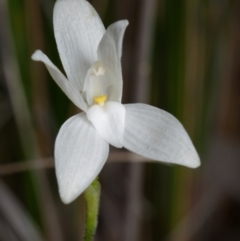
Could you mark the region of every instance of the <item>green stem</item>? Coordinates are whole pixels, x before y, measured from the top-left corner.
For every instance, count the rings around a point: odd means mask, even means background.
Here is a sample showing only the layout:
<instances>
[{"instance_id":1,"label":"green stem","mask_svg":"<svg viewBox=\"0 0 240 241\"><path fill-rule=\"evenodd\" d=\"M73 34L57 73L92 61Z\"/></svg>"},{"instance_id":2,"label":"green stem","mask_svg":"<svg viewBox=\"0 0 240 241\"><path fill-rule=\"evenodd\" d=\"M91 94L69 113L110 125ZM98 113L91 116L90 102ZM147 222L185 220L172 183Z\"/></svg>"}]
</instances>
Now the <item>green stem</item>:
<instances>
[{"instance_id":1,"label":"green stem","mask_svg":"<svg viewBox=\"0 0 240 241\"><path fill-rule=\"evenodd\" d=\"M96 178L92 183L84 192L84 196L86 203L86 215L85 226L84 237L84 241L92 241L94 236L97 225L98 216L99 206L100 193L101 191L100 184Z\"/></svg>"}]
</instances>

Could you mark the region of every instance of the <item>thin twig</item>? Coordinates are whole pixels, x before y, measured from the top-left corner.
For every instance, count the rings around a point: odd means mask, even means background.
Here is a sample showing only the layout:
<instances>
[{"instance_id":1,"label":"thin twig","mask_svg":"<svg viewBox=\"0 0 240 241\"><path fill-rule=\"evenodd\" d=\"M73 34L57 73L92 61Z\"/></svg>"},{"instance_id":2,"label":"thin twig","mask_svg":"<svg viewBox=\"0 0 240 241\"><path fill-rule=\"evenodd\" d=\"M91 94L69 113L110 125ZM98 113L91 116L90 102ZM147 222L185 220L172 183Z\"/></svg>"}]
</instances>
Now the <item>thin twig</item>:
<instances>
[{"instance_id":1,"label":"thin twig","mask_svg":"<svg viewBox=\"0 0 240 241\"><path fill-rule=\"evenodd\" d=\"M16 163L6 164L0 165L0 176L14 174L26 171L31 171L49 168L53 168L54 166L54 161L53 157L47 157L49 158L44 158L33 160L24 161L20 161ZM150 160L133 153L122 151L116 151L109 154L108 162L149 162Z\"/></svg>"},{"instance_id":2,"label":"thin twig","mask_svg":"<svg viewBox=\"0 0 240 241\"><path fill-rule=\"evenodd\" d=\"M19 162L15 163L7 164L0 165L0 176L14 174L26 171L37 170L41 169L52 168L54 165L53 158L45 158L41 159L28 161Z\"/></svg>"}]
</instances>

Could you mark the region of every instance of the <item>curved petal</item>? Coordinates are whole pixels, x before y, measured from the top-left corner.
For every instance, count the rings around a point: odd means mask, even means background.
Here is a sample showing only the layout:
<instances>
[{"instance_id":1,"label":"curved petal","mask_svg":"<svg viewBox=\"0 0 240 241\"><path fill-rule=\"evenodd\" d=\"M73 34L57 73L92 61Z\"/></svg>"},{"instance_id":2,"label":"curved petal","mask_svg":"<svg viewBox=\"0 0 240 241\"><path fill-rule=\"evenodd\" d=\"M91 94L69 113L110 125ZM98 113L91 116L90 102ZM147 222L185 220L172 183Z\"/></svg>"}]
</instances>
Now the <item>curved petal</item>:
<instances>
[{"instance_id":1,"label":"curved petal","mask_svg":"<svg viewBox=\"0 0 240 241\"><path fill-rule=\"evenodd\" d=\"M116 90L113 90L115 94L111 97L111 101L114 101L121 102L122 94L122 73L121 66L122 46L123 38L125 30L128 25L128 21L126 20L121 20L110 25L107 29L98 47L98 60L102 61L113 73L116 77L117 82L114 86Z\"/></svg>"},{"instance_id":2,"label":"curved petal","mask_svg":"<svg viewBox=\"0 0 240 241\"><path fill-rule=\"evenodd\" d=\"M79 90L82 90L85 76L92 63L97 60L97 47L105 31L105 29L100 18L92 6L86 0L58 0L55 5L54 10L54 31L60 57L68 78Z\"/></svg>"},{"instance_id":3,"label":"curved petal","mask_svg":"<svg viewBox=\"0 0 240 241\"><path fill-rule=\"evenodd\" d=\"M128 149L138 154L151 159L170 163L174 163L194 168L198 167L200 163L199 157L186 131L178 120L170 114L160 109L144 104L129 104L125 105L126 110L126 115L124 137L123 145Z\"/></svg>"},{"instance_id":4,"label":"curved petal","mask_svg":"<svg viewBox=\"0 0 240 241\"><path fill-rule=\"evenodd\" d=\"M108 156L109 150L109 144L101 138L95 130L91 123L87 120L85 112L72 117L65 122L61 128L57 137L55 145L55 158L56 172L60 195L63 202L67 204L71 202L81 194L91 183L97 176L101 170Z\"/></svg>"},{"instance_id":5,"label":"curved petal","mask_svg":"<svg viewBox=\"0 0 240 241\"><path fill-rule=\"evenodd\" d=\"M87 113L87 118L90 120L100 136L109 143L114 146L119 148L123 146L123 137L126 111L123 105L117 102L108 102L103 106L95 105L90 108Z\"/></svg>"},{"instance_id":6,"label":"curved petal","mask_svg":"<svg viewBox=\"0 0 240 241\"><path fill-rule=\"evenodd\" d=\"M32 59L36 61L40 61L44 63L50 74L54 80L57 84L71 101L78 107L82 110L86 112L88 108L81 95L72 85L60 71L49 59L48 57L39 50L38 50L32 55Z\"/></svg>"}]
</instances>

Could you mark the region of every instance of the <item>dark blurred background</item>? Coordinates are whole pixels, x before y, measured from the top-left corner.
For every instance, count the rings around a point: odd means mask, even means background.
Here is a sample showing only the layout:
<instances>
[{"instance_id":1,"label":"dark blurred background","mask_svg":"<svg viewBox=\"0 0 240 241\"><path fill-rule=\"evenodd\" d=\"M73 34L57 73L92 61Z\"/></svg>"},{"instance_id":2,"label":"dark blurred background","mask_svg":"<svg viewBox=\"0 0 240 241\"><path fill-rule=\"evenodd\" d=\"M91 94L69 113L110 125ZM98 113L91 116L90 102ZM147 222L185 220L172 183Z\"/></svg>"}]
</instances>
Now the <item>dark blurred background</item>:
<instances>
[{"instance_id":1,"label":"dark blurred background","mask_svg":"<svg viewBox=\"0 0 240 241\"><path fill-rule=\"evenodd\" d=\"M181 121L191 137L201 158L202 166L194 171L184 167L150 163L124 150L112 149L111 155L100 176L102 191L99 224L95 240L100 241L240 241L240 36L240 0L91 0L91 4L95 7L106 27L117 20L128 19L130 23L125 35L122 61L124 81L123 103L139 102L152 104L171 113ZM67 119L78 111L56 85L43 65L32 61L30 57L36 49L41 49L63 71L54 39L52 15L55 0L0 0L0 241L78 241L82 238L85 209L85 204L82 196L69 205L62 204L59 198L53 164L54 141L60 127Z\"/></svg>"}]
</instances>

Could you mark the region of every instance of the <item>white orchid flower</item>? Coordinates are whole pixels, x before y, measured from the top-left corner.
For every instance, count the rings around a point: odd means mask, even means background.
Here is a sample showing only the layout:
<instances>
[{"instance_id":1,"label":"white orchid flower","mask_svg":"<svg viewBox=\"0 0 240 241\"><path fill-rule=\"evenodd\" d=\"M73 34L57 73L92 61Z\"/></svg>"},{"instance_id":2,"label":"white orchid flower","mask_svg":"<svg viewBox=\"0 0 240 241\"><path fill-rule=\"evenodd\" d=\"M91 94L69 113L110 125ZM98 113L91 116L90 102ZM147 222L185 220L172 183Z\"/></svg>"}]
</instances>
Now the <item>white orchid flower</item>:
<instances>
[{"instance_id":1,"label":"white orchid flower","mask_svg":"<svg viewBox=\"0 0 240 241\"><path fill-rule=\"evenodd\" d=\"M58 134L55 145L55 162L57 179L61 198L64 203L70 203L82 193L98 175L107 159L109 151L109 144L119 148L124 147L131 151L150 159L163 162L179 164L194 168L200 165L199 157L189 137L183 127L177 119L163 110L144 104L121 104L122 88L121 58L123 35L128 24L127 20L119 21L110 25L106 31L101 20L92 6L86 0L57 0L54 9L54 29L57 45L61 60L67 76L67 79L52 62L38 49L31 58L36 61L43 61L52 77L61 89L76 106L83 111L67 120L62 126Z\"/></svg>"}]
</instances>

